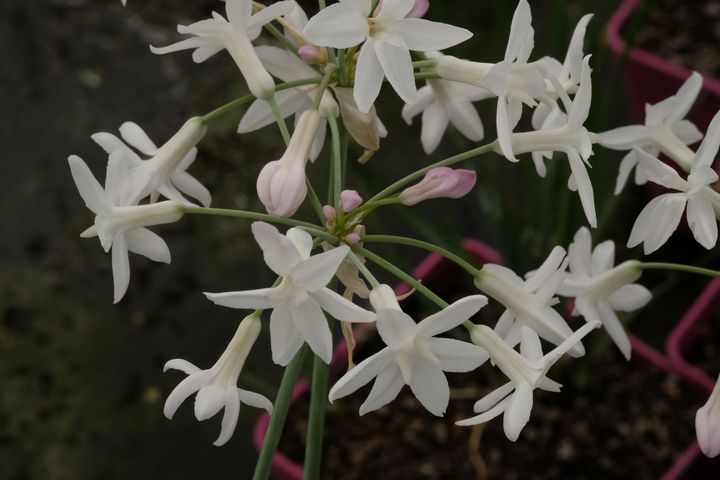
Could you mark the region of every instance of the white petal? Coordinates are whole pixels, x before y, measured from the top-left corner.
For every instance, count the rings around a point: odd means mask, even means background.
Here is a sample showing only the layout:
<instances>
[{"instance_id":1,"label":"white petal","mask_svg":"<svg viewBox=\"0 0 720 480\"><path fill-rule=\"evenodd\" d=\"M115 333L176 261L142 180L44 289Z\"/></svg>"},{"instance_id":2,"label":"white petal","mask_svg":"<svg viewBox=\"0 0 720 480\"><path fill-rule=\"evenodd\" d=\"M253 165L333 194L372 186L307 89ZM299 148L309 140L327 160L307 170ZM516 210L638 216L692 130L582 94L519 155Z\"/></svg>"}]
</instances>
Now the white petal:
<instances>
[{"instance_id":1,"label":"white petal","mask_svg":"<svg viewBox=\"0 0 720 480\"><path fill-rule=\"evenodd\" d=\"M170 263L171 257L169 249L165 241L155 233L145 228L137 228L129 231L125 233L125 237L128 250L132 252L146 257L156 262Z\"/></svg>"},{"instance_id":2,"label":"white petal","mask_svg":"<svg viewBox=\"0 0 720 480\"><path fill-rule=\"evenodd\" d=\"M327 121L323 121L317 129L315 135L309 154L309 158L311 162L315 162L322 150L324 146L326 138L327 132Z\"/></svg>"},{"instance_id":3,"label":"white petal","mask_svg":"<svg viewBox=\"0 0 720 480\"><path fill-rule=\"evenodd\" d=\"M226 3L226 12L228 20L236 29L245 29L252 15L252 2L249 0L228 0Z\"/></svg>"},{"instance_id":4,"label":"white petal","mask_svg":"<svg viewBox=\"0 0 720 480\"><path fill-rule=\"evenodd\" d=\"M314 69L305 63L294 54L287 50L276 47L263 45L256 47L255 50L262 63L270 74L285 82L289 82L301 79L314 77L318 75Z\"/></svg>"},{"instance_id":5,"label":"white petal","mask_svg":"<svg viewBox=\"0 0 720 480\"><path fill-rule=\"evenodd\" d=\"M596 277L609 270L613 267L615 255L615 246L613 241L608 240L597 245L592 254L592 269L591 267L592 276Z\"/></svg>"},{"instance_id":6,"label":"white petal","mask_svg":"<svg viewBox=\"0 0 720 480\"><path fill-rule=\"evenodd\" d=\"M92 140L105 151L108 155L117 150L121 150L125 153L127 158L131 161L132 165L140 164L142 161L138 154L134 151L115 135L105 132L99 132L91 135Z\"/></svg>"},{"instance_id":7,"label":"white petal","mask_svg":"<svg viewBox=\"0 0 720 480\"><path fill-rule=\"evenodd\" d=\"M477 413L482 413L492 408L514 391L514 386L511 381L494 390L479 400L474 405L473 410Z\"/></svg>"},{"instance_id":8,"label":"white petal","mask_svg":"<svg viewBox=\"0 0 720 480\"><path fill-rule=\"evenodd\" d=\"M540 339L537 333L529 327L521 326L519 330L521 339L520 342L522 356L523 356L529 360L534 361L540 360L543 356Z\"/></svg>"},{"instance_id":9,"label":"white petal","mask_svg":"<svg viewBox=\"0 0 720 480\"><path fill-rule=\"evenodd\" d=\"M675 96L674 108L668 116L666 120L667 124L672 124L685 117L692 107L703 85L703 78L699 73L693 72L692 74L679 89Z\"/></svg>"},{"instance_id":10,"label":"white petal","mask_svg":"<svg viewBox=\"0 0 720 480\"><path fill-rule=\"evenodd\" d=\"M521 431L529 420L533 402L533 396L532 387L526 383L522 382L516 386L516 390L510 398L509 404L506 408L503 420L505 434L509 440L516 441Z\"/></svg>"},{"instance_id":11,"label":"white petal","mask_svg":"<svg viewBox=\"0 0 720 480\"><path fill-rule=\"evenodd\" d=\"M317 302L313 298L309 298L303 302L290 307L290 313L297 329L300 334L308 344L314 353L329 365L332 355L332 336L327 323L325 316Z\"/></svg>"},{"instance_id":12,"label":"white petal","mask_svg":"<svg viewBox=\"0 0 720 480\"><path fill-rule=\"evenodd\" d=\"M256 100L250 106L241 120L238 129L238 133L246 133L258 130L275 122L274 114L268 104L265 100ZM296 113L308 105L310 101L306 94L292 89L275 92L275 99L284 118Z\"/></svg>"},{"instance_id":13,"label":"white petal","mask_svg":"<svg viewBox=\"0 0 720 480\"><path fill-rule=\"evenodd\" d=\"M582 126L587 118L589 114L592 98L591 68L589 66L589 60L590 56L588 54L583 61L582 66L582 76L579 87L573 100L572 106L568 114L568 124L574 126Z\"/></svg>"},{"instance_id":14,"label":"white petal","mask_svg":"<svg viewBox=\"0 0 720 480\"><path fill-rule=\"evenodd\" d=\"M106 211L110 209L109 201L104 190L95 178L85 162L79 157L72 155L68 159L72 175L79 192L85 203L88 209L97 214Z\"/></svg>"},{"instance_id":15,"label":"white petal","mask_svg":"<svg viewBox=\"0 0 720 480\"><path fill-rule=\"evenodd\" d=\"M378 332L384 343L391 347L399 346L415 335L417 326L410 316L399 310L382 308L377 310L377 318L376 322Z\"/></svg>"},{"instance_id":16,"label":"white petal","mask_svg":"<svg viewBox=\"0 0 720 480\"><path fill-rule=\"evenodd\" d=\"M480 295L472 295L464 298L455 302L439 312L425 319L418 324L418 334L428 338L450 330L465 322L487 304L487 297Z\"/></svg>"},{"instance_id":17,"label":"white petal","mask_svg":"<svg viewBox=\"0 0 720 480\"><path fill-rule=\"evenodd\" d=\"M532 31L531 22L531 12L529 4L526 0L520 0L517 6L512 19L510 32L506 50L505 61L511 61L518 57L524 49L528 39L528 32Z\"/></svg>"},{"instance_id":18,"label":"white petal","mask_svg":"<svg viewBox=\"0 0 720 480\"><path fill-rule=\"evenodd\" d=\"M130 277L130 271L127 245L124 234L118 234L115 238L112 245L112 265L114 289L114 303L118 303L125 294L129 285Z\"/></svg>"},{"instance_id":19,"label":"white petal","mask_svg":"<svg viewBox=\"0 0 720 480\"><path fill-rule=\"evenodd\" d=\"M504 412L512 398L511 396L503 399L493 407L478 415L467 419L456 422L456 425L461 426L471 426L490 421ZM512 388L512 384L509 384Z\"/></svg>"},{"instance_id":20,"label":"white petal","mask_svg":"<svg viewBox=\"0 0 720 480\"><path fill-rule=\"evenodd\" d=\"M432 86L426 85L418 90L418 94L414 101L405 104L402 110L402 117L407 124L411 126L413 118L427 109L433 101L434 97Z\"/></svg>"},{"instance_id":21,"label":"white petal","mask_svg":"<svg viewBox=\"0 0 720 480\"><path fill-rule=\"evenodd\" d=\"M528 275L525 284L525 289L532 292L535 292L541 288L547 282L550 277L554 275L561 266L566 256L566 253L564 248L558 246L553 248L550 254L537 270Z\"/></svg>"},{"instance_id":22,"label":"white petal","mask_svg":"<svg viewBox=\"0 0 720 480\"><path fill-rule=\"evenodd\" d=\"M641 144L646 143L651 136L647 127L638 125L622 127L598 134L598 143L607 148L618 150L630 150L635 146Z\"/></svg>"},{"instance_id":23,"label":"white petal","mask_svg":"<svg viewBox=\"0 0 720 480\"><path fill-rule=\"evenodd\" d=\"M476 109L472 103L455 99L447 104L447 114L450 121L465 137L472 141L478 142L482 140L484 136L484 130L482 122Z\"/></svg>"},{"instance_id":24,"label":"white petal","mask_svg":"<svg viewBox=\"0 0 720 480\"><path fill-rule=\"evenodd\" d=\"M413 355L411 362L411 375L410 386L415 396L426 409L435 416L443 416L446 410L449 400L449 386L446 378L440 366L424 357L419 355Z\"/></svg>"},{"instance_id":25,"label":"white petal","mask_svg":"<svg viewBox=\"0 0 720 480\"><path fill-rule=\"evenodd\" d=\"M188 361L183 359L173 359L166 362L162 372L166 372L171 369L181 371L189 375L192 375L202 370L196 366Z\"/></svg>"},{"instance_id":26,"label":"white petal","mask_svg":"<svg viewBox=\"0 0 720 480\"><path fill-rule=\"evenodd\" d=\"M253 290L221 293L203 293L209 300L218 305L238 309L264 309L271 308L277 304L277 298L278 288L265 288Z\"/></svg>"},{"instance_id":27,"label":"white petal","mask_svg":"<svg viewBox=\"0 0 720 480\"><path fill-rule=\"evenodd\" d=\"M226 389L221 388L213 382L201 388L196 395L194 406L194 411L197 421L203 421L209 419L218 413L225 405Z\"/></svg>"},{"instance_id":28,"label":"white petal","mask_svg":"<svg viewBox=\"0 0 720 480\"><path fill-rule=\"evenodd\" d=\"M630 341L619 319L608 303L601 301L597 305L597 310L599 318L608 334L626 359L630 360L631 354L631 346ZM591 316L586 316L587 320L594 321L597 320Z\"/></svg>"},{"instance_id":29,"label":"white petal","mask_svg":"<svg viewBox=\"0 0 720 480\"><path fill-rule=\"evenodd\" d=\"M684 144L689 145L693 144L701 140L704 135L691 121L686 120L682 120L672 125L671 130Z\"/></svg>"},{"instance_id":30,"label":"white petal","mask_svg":"<svg viewBox=\"0 0 720 480\"><path fill-rule=\"evenodd\" d=\"M357 323L366 323L375 321L377 315L358 306L341 295L327 288L321 288L310 295L318 302L322 309L335 318L344 322Z\"/></svg>"},{"instance_id":31,"label":"white petal","mask_svg":"<svg viewBox=\"0 0 720 480\"><path fill-rule=\"evenodd\" d=\"M414 4L414 0L394 0L392 1L384 2L381 7L379 14L377 16L378 19L386 20L402 19L408 15L413 8ZM383 25L385 25L384 21Z\"/></svg>"},{"instance_id":32,"label":"white petal","mask_svg":"<svg viewBox=\"0 0 720 480\"><path fill-rule=\"evenodd\" d=\"M361 47L357 63L355 83L353 94L358 109L363 113L368 113L379 93L383 82L384 74L382 67L377 57L372 41L369 41Z\"/></svg>"},{"instance_id":33,"label":"white petal","mask_svg":"<svg viewBox=\"0 0 720 480\"><path fill-rule=\"evenodd\" d=\"M182 381L175 387L166 400L164 407L164 414L168 419L172 419L176 411L183 402L191 395L198 391L210 381L213 375L208 371L202 371L189 376Z\"/></svg>"},{"instance_id":34,"label":"white petal","mask_svg":"<svg viewBox=\"0 0 720 480\"><path fill-rule=\"evenodd\" d=\"M250 39L253 39L259 35L261 27L277 18L278 18L291 12L294 7L294 2L289 1L277 1L260 10L251 17L250 18L246 25Z\"/></svg>"},{"instance_id":35,"label":"white petal","mask_svg":"<svg viewBox=\"0 0 720 480\"><path fill-rule=\"evenodd\" d=\"M428 51L443 50L449 48L465 41L474 36L469 30L447 24L421 19L409 18L390 23L386 28L387 31L402 37L407 46L410 50L421 51Z\"/></svg>"},{"instance_id":36,"label":"white petal","mask_svg":"<svg viewBox=\"0 0 720 480\"><path fill-rule=\"evenodd\" d=\"M309 20L303 31L304 37L315 45L338 48L349 48L362 42L369 35L369 28L367 18L357 9L351 7L344 3L338 3L329 6L321 11Z\"/></svg>"},{"instance_id":37,"label":"white petal","mask_svg":"<svg viewBox=\"0 0 720 480\"><path fill-rule=\"evenodd\" d=\"M426 341L428 347L440 362L442 370L448 372L469 372L476 369L486 361L489 357L486 350L473 344L457 340L446 338L431 338Z\"/></svg>"},{"instance_id":38,"label":"white petal","mask_svg":"<svg viewBox=\"0 0 720 480\"><path fill-rule=\"evenodd\" d=\"M449 121L446 111L439 102L434 102L423 112L422 119L421 140L425 153L429 154L433 152L440 143L448 125Z\"/></svg>"},{"instance_id":39,"label":"white petal","mask_svg":"<svg viewBox=\"0 0 720 480\"><path fill-rule=\"evenodd\" d=\"M310 292L314 292L326 286L332 280L340 265L349 252L348 246L341 246L331 250L311 257L295 265L288 273L297 286L301 286Z\"/></svg>"},{"instance_id":40,"label":"white petal","mask_svg":"<svg viewBox=\"0 0 720 480\"><path fill-rule=\"evenodd\" d=\"M652 296L651 292L644 286L637 284L630 284L622 287L613 292L607 297L607 301L613 310L625 311L626 312L637 310L643 307L651 300Z\"/></svg>"},{"instance_id":41,"label":"white petal","mask_svg":"<svg viewBox=\"0 0 720 480\"><path fill-rule=\"evenodd\" d=\"M695 238L702 246L709 250L713 248L717 242L718 234L717 220L711 203L701 193L689 196L687 207L687 220Z\"/></svg>"},{"instance_id":42,"label":"white petal","mask_svg":"<svg viewBox=\"0 0 720 480\"><path fill-rule=\"evenodd\" d=\"M597 226L597 221L594 202L594 196L593 187L591 182L585 165L579 156L575 151L570 150L565 153L567 154L573 176L577 184L577 188L581 201L582 206L590 226L594 228Z\"/></svg>"},{"instance_id":43,"label":"white petal","mask_svg":"<svg viewBox=\"0 0 720 480\"><path fill-rule=\"evenodd\" d=\"M264 259L269 268L279 275L284 276L296 265L302 260L300 253L292 241L284 235L280 234L274 226L264 222L255 222L250 226L256 241L263 251Z\"/></svg>"},{"instance_id":44,"label":"white petal","mask_svg":"<svg viewBox=\"0 0 720 480\"><path fill-rule=\"evenodd\" d=\"M212 444L216 446L221 446L228 442L232 436L237 425L239 417L240 401L237 388L228 388L225 393L224 404L224 411L221 426L221 431L218 438Z\"/></svg>"},{"instance_id":45,"label":"white petal","mask_svg":"<svg viewBox=\"0 0 720 480\"><path fill-rule=\"evenodd\" d=\"M509 160L516 163L518 160L513 153L512 142L512 129L508 112L509 105L505 96L499 96L498 101L496 115L496 125L498 140L503 155Z\"/></svg>"},{"instance_id":46,"label":"white petal","mask_svg":"<svg viewBox=\"0 0 720 480\"><path fill-rule=\"evenodd\" d=\"M309 259L313 246L313 239L309 234L300 228L295 227L290 229L286 233L286 237L291 240L299 252L302 259Z\"/></svg>"},{"instance_id":47,"label":"white petal","mask_svg":"<svg viewBox=\"0 0 720 480\"><path fill-rule=\"evenodd\" d=\"M654 156L642 150L634 148L639 164L647 178L653 182L674 190L685 191L687 183L682 179L674 169Z\"/></svg>"},{"instance_id":48,"label":"white petal","mask_svg":"<svg viewBox=\"0 0 720 480\"><path fill-rule=\"evenodd\" d=\"M706 132L705 138L699 148L692 166L691 173L695 173L701 167L711 167L714 161L720 147L720 112L718 112L712 120Z\"/></svg>"},{"instance_id":49,"label":"white petal","mask_svg":"<svg viewBox=\"0 0 720 480\"><path fill-rule=\"evenodd\" d=\"M269 413L271 413L273 409L273 405L271 401L264 396L257 393L241 389L237 389L240 401L245 404L249 405L253 407L266 410Z\"/></svg>"},{"instance_id":50,"label":"white petal","mask_svg":"<svg viewBox=\"0 0 720 480\"><path fill-rule=\"evenodd\" d=\"M386 363L390 354L390 350L386 348L364 360L349 371L339 379L331 389L329 393L329 400L333 402L354 392L368 383L377 376L379 371Z\"/></svg>"},{"instance_id":51,"label":"white petal","mask_svg":"<svg viewBox=\"0 0 720 480\"><path fill-rule=\"evenodd\" d=\"M293 358L303 343L303 338L297 330L292 318L289 304L284 304L279 306L272 311L270 320L271 348L273 362L281 366L286 366Z\"/></svg>"},{"instance_id":52,"label":"white petal","mask_svg":"<svg viewBox=\"0 0 720 480\"><path fill-rule=\"evenodd\" d=\"M367 398L360 407L359 412L361 416L378 409L386 405L394 400L405 385L399 368L395 362L387 362L385 366L379 372L371 390Z\"/></svg>"},{"instance_id":53,"label":"white petal","mask_svg":"<svg viewBox=\"0 0 720 480\"><path fill-rule=\"evenodd\" d=\"M679 224L686 204L686 197L682 194L666 194L653 199L641 212L635 222L627 245L631 248L643 242L646 256L655 251L665 244Z\"/></svg>"},{"instance_id":54,"label":"white petal","mask_svg":"<svg viewBox=\"0 0 720 480\"><path fill-rule=\"evenodd\" d=\"M144 154L150 156L154 155L157 151L157 147L153 141L149 138L144 130L140 126L133 122L125 122L120 126L119 130L122 137L126 142Z\"/></svg>"},{"instance_id":55,"label":"white petal","mask_svg":"<svg viewBox=\"0 0 720 480\"><path fill-rule=\"evenodd\" d=\"M417 95L411 56L409 51L402 38L391 36L384 36L381 41L376 41L372 42L379 62L389 82L401 98L406 102L413 101Z\"/></svg>"},{"instance_id":56,"label":"white petal","mask_svg":"<svg viewBox=\"0 0 720 480\"><path fill-rule=\"evenodd\" d=\"M209 207L211 203L212 199L211 195L208 189L194 177L186 172L182 171L177 171L171 176L170 180L175 187L183 193L199 201L202 206Z\"/></svg>"},{"instance_id":57,"label":"white petal","mask_svg":"<svg viewBox=\"0 0 720 480\"><path fill-rule=\"evenodd\" d=\"M638 162L635 151L631 150L622 160L619 169L618 176L615 189L615 195L617 195L621 192L625 185L633 168L637 166Z\"/></svg>"}]
</instances>

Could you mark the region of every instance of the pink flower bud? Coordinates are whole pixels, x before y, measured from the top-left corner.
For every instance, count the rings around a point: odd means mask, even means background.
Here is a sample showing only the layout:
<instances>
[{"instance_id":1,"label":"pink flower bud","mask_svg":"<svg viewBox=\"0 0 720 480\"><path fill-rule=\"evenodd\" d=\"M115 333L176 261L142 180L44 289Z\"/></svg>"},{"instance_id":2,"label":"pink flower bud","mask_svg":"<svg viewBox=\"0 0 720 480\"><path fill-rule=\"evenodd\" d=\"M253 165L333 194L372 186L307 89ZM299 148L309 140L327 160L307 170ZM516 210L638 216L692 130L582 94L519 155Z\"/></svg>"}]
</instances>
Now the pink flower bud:
<instances>
[{"instance_id":1,"label":"pink flower bud","mask_svg":"<svg viewBox=\"0 0 720 480\"><path fill-rule=\"evenodd\" d=\"M410 11L406 16L406 18L422 18L426 13L429 8L430 3L429 0L415 0L414 5ZM379 13L382 6L383 0L380 0L374 12L373 16L377 16Z\"/></svg>"},{"instance_id":2,"label":"pink flower bud","mask_svg":"<svg viewBox=\"0 0 720 480\"><path fill-rule=\"evenodd\" d=\"M361 205L363 201L358 192L354 190L345 190L341 192L340 199L341 207L344 212L347 213L355 209Z\"/></svg>"},{"instance_id":3,"label":"pink flower bud","mask_svg":"<svg viewBox=\"0 0 720 480\"><path fill-rule=\"evenodd\" d=\"M706 404L697 411L696 418L696 430L697 438L700 448L705 455L711 458L718 456L720 453L720 376Z\"/></svg>"},{"instance_id":4,"label":"pink flower bud","mask_svg":"<svg viewBox=\"0 0 720 480\"><path fill-rule=\"evenodd\" d=\"M349 245L354 245L361 242L361 238L359 234L355 233L351 233L347 235L346 235L344 239L345 243Z\"/></svg>"},{"instance_id":5,"label":"pink flower bud","mask_svg":"<svg viewBox=\"0 0 720 480\"><path fill-rule=\"evenodd\" d=\"M335 221L337 217L335 209L331 206L330 205L326 205L322 208L325 218L329 221Z\"/></svg>"},{"instance_id":6,"label":"pink flower bud","mask_svg":"<svg viewBox=\"0 0 720 480\"><path fill-rule=\"evenodd\" d=\"M476 181L476 172L471 170L457 169L453 169L446 167L438 167L428 171L423 180L417 184L404 190L400 195L400 199L402 204L410 206L425 200L436 198L450 198L455 199L460 198L468 194L474 186Z\"/></svg>"},{"instance_id":7,"label":"pink flower bud","mask_svg":"<svg viewBox=\"0 0 720 480\"><path fill-rule=\"evenodd\" d=\"M325 59L324 55L323 55L318 51L317 47L310 45L304 45L298 49L298 54L302 60L309 65L322 63Z\"/></svg>"}]
</instances>

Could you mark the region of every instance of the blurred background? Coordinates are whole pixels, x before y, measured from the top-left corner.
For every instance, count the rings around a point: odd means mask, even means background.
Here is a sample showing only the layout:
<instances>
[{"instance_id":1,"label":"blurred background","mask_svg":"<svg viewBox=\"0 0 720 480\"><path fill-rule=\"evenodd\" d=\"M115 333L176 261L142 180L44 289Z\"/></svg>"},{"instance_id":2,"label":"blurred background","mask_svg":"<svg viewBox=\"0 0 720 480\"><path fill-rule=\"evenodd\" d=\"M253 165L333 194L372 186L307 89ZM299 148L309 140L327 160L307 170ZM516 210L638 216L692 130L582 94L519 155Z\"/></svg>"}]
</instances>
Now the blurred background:
<instances>
[{"instance_id":1,"label":"blurred background","mask_svg":"<svg viewBox=\"0 0 720 480\"><path fill-rule=\"evenodd\" d=\"M214 363L233 333L242 312L212 306L200 292L250 289L273 282L243 220L187 217L178 223L156 229L166 240L174 257L171 265L159 265L136 255L131 256L132 281L123 302L113 306L110 260L95 240L80 240L79 235L92 221L73 184L66 161L68 154L79 154L101 179L108 158L89 138L96 131L115 132L124 121L137 121L158 144L166 141L189 116L203 114L247 91L231 59L223 52L202 65L193 64L189 52L160 56L151 55L147 44L162 45L177 41L176 25L207 18L212 10L224 11L217 0L130 0L126 9L116 0L1 0L0 11L0 143L3 147L0 197L0 479L64 479L249 478L256 456L250 433L259 411L245 406L233 440L221 449L210 445L219 432L219 417L199 424L192 415L191 399L170 422L162 414L162 402L183 375L161 372L166 360L183 357L205 369ZM480 181L472 194L460 202L438 201L413 209L388 209L368 225L369 232L409 233L456 248L462 237L476 237L499 249L508 265L522 272L534 268L556 243L566 245L583 221L579 200L565 187L569 171L565 162L553 162L546 180L539 179L529 161L514 165L491 154L476 162ZM593 54L595 99L588 129L600 131L629 123L621 66L606 48L605 26L620 0L532 0L536 43L533 59L549 54L562 59L576 22L586 12L596 13L586 37L586 52ZM281 138L273 126L242 138L234 133L242 111L227 115L211 126L192 171L213 193L213 206L261 211L255 192L255 179L262 165L283 153ZM391 135L365 169L353 164L351 185L367 197L388 182L420 166L472 147L453 130L430 159L421 152L418 122L408 127L399 116L401 102L386 88L379 112ZM469 28L476 35L451 53L485 62L501 60L515 1L433 1L428 18ZM639 188L611 199L619 156L596 149L592 171L601 226L597 237L617 239L619 259L638 254L622 249L631 225L647 197ZM635 329L656 344L664 335L655 310L675 321L704 284L698 281L648 277L648 283L676 292L673 302L653 306L636 319ZM270 362L267 331L263 331L239 383L273 398L282 370ZM422 252L390 248L381 252L408 269L423 258ZM699 259L703 253L685 241L664 253ZM494 101L478 105L488 132L493 132ZM322 182L325 154L309 174ZM315 2L302 2L310 14L316 10Z\"/></svg>"}]
</instances>

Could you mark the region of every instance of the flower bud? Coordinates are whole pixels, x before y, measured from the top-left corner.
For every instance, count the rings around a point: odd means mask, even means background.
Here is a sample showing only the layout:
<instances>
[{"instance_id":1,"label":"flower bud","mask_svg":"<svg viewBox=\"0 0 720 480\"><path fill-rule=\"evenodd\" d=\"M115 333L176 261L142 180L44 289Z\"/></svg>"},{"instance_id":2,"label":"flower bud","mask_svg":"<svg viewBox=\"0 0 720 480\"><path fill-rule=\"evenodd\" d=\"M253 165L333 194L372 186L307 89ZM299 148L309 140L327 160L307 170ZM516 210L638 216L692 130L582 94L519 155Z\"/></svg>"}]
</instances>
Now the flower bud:
<instances>
[{"instance_id":1,"label":"flower bud","mask_svg":"<svg viewBox=\"0 0 720 480\"><path fill-rule=\"evenodd\" d=\"M327 60L326 55L321 54L317 47L310 45L304 45L298 49L298 54L302 60L306 63L310 65L322 63L322 62Z\"/></svg>"},{"instance_id":2,"label":"flower bud","mask_svg":"<svg viewBox=\"0 0 720 480\"><path fill-rule=\"evenodd\" d=\"M706 404L697 411L695 423L697 438L700 448L707 457L714 458L720 454L720 376Z\"/></svg>"},{"instance_id":3,"label":"flower bud","mask_svg":"<svg viewBox=\"0 0 720 480\"><path fill-rule=\"evenodd\" d=\"M341 207L343 212L347 213L359 207L363 203L363 199L362 199L357 191L353 190L345 190L341 192L340 199Z\"/></svg>"},{"instance_id":4,"label":"flower bud","mask_svg":"<svg viewBox=\"0 0 720 480\"><path fill-rule=\"evenodd\" d=\"M329 205L325 205L322 209L323 210L323 214L328 221L334 222L337 218L336 212L334 208L333 207Z\"/></svg>"},{"instance_id":5,"label":"flower bud","mask_svg":"<svg viewBox=\"0 0 720 480\"><path fill-rule=\"evenodd\" d=\"M411 206L428 199L439 198L450 198L455 199L460 198L468 194L474 186L476 181L476 172L469 170L457 169L453 169L446 167L439 167L430 170L425 176L424 179L417 184L404 190L400 195L401 204Z\"/></svg>"}]
</instances>

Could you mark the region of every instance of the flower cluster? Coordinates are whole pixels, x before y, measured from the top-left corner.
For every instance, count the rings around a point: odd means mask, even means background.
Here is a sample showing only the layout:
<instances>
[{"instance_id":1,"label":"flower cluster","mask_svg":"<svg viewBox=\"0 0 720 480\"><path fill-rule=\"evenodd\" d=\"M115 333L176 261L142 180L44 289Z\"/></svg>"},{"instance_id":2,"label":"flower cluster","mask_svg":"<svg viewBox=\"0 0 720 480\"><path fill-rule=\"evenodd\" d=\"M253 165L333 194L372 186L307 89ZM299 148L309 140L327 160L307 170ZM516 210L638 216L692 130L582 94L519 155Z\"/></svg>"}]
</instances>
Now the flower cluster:
<instances>
[{"instance_id":1,"label":"flower cluster","mask_svg":"<svg viewBox=\"0 0 720 480\"><path fill-rule=\"evenodd\" d=\"M231 56L251 93L202 117L192 117L160 148L132 121L122 124L119 137L101 132L91 137L109 156L104 189L81 158L69 157L70 170L81 196L96 218L81 237L98 237L105 252L111 251L115 303L124 297L130 280L129 250L159 262L171 262L167 244L147 227L176 222L187 214L225 215L254 221L250 229L268 268L278 277L273 285L251 290L204 294L215 305L253 311L240 322L236 333L215 365L205 371L182 359L170 360L165 366L188 374L166 399L165 414L170 419L185 400L195 393L195 418L205 420L224 410L218 445L228 442L235 428L241 403L271 411L274 404L264 396L236 387L245 362L259 335L266 310L273 363L288 368L309 349L316 357L314 378L323 376L333 354L332 322L338 321L349 345L353 344L352 323L373 323L385 346L346 372L327 393L315 388L333 403L374 382L359 412L361 416L391 403L406 384L429 413L442 417L451 399L446 372L472 372L490 360L508 381L475 403L476 416L457 422L463 426L486 422L503 413L505 435L514 442L530 419L534 389L559 392L561 385L547 376L551 367L565 355L584 356L583 338L601 325L625 357L630 359L631 345L618 313L642 309L652 299L648 289L636 283L647 265L632 259L615 265L615 243L607 239L593 249L590 229L581 226L570 245L555 247L537 269L521 276L507 266L488 264L477 267L439 246L409 238L368 234L364 220L382 206L410 207L431 199L460 199L476 188L476 171L454 165L492 151L511 162L521 162L525 153L540 177L546 177L546 163L567 160L568 188L577 192L589 227L598 226L593 185L588 171L594 145L629 152L620 165L616 192L620 192L635 167L635 183L653 182L673 191L654 198L640 214L626 243L630 248L643 243L646 255L660 248L677 228L684 211L696 240L709 250L717 244L720 195L710 187L719 177L711 166L720 146L720 114L715 117L697 152L688 147L703 136L685 117L703 82L695 73L674 96L647 108L646 123L593 134L585 125L592 105L592 59L583 52L583 40L591 15L580 18L563 60L546 57L531 61L535 41L529 2L520 0L515 11L503 60L484 62L459 58L441 52L472 38L467 29L424 19L429 6L428 0L339 0L310 18L294 0L280 1L267 6L247 0L225 0L225 13L177 29L189 38L151 50L158 55L189 49L198 64L225 49ZM195 160L209 122L244 103L250 103L237 129L243 135L276 123L287 145L283 154L261 167L256 181L257 197L267 213L211 209L211 192L186 171ZM475 102L494 100L497 140L431 165L423 165L367 200L345 184L354 181L351 142L365 151L357 163L367 163L388 133L374 109L385 79L404 102L402 117L408 123L422 115L421 145L427 154L434 152L451 124L471 142L479 142L487 135ZM439 252L469 272L479 292L450 304L369 248L370 243L383 241ZM439 308L420 322L404 311L391 287L376 280L371 264L405 280ZM698 435L709 456L719 452L717 428L718 390L698 413ZM327 202L321 202L306 169L309 161L324 165L322 149L329 149L327 168L330 186ZM505 309L495 323L471 320L491 300ZM308 203L318 216L316 224L295 218ZM253 45L265 28L280 41L274 44ZM585 323L574 331L565 314L584 317ZM524 111L531 111L529 131L518 131ZM468 341L446 335L461 326L466 329ZM675 161L684 174L658 159L661 153ZM285 119L295 116L294 130L290 133ZM290 390L280 390L277 399L287 400ZM290 226L283 234L273 224ZM427 81L418 90L416 79Z\"/></svg>"}]
</instances>

